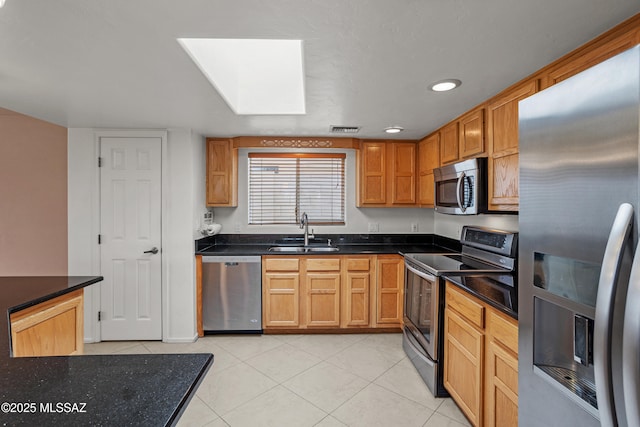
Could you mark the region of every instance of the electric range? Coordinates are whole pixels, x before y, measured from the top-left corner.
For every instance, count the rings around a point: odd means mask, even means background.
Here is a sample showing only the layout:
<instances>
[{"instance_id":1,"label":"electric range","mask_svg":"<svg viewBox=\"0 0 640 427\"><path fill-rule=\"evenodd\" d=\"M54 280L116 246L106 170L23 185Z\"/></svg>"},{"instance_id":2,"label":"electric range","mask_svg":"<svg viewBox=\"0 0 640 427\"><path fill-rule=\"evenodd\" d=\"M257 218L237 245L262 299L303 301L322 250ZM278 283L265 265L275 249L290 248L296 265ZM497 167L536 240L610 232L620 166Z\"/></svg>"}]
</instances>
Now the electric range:
<instances>
[{"instance_id":1,"label":"electric range","mask_svg":"<svg viewBox=\"0 0 640 427\"><path fill-rule=\"evenodd\" d=\"M444 282L443 275L452 275L459 276L497 273L506 286L514 287L513 273L518 265L516 260L518 233L471 226L464 226L460 238L462 249L461 253L426 254L422 253L405 253L405 294L403 332L403 347L427 385L435 396L449 396L443 385L442 375L444 311Z\"/></svg>"}]
</instances>

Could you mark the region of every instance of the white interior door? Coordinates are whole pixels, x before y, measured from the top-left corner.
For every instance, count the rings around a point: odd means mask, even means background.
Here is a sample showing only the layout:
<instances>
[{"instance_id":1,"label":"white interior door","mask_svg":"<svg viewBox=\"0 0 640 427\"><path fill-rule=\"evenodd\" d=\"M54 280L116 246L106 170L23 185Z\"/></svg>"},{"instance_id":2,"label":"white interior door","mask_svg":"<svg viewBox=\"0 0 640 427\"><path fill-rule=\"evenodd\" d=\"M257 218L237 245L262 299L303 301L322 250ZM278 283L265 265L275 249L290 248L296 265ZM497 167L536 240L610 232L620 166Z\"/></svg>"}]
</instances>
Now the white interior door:
<instances>
[{"instance_id":1,"label":"white interior door","mask_svg":"<svg viewBox=\"0 0 640 427\"><path fill-rule=\"evenodd\" d=\"M161 138L151 137L100 137L101 220L101 270L104 280L101 284L100 308L101 314L101 340L160 340L162 334L161 317Z\"/></svg>"}]
</instances>

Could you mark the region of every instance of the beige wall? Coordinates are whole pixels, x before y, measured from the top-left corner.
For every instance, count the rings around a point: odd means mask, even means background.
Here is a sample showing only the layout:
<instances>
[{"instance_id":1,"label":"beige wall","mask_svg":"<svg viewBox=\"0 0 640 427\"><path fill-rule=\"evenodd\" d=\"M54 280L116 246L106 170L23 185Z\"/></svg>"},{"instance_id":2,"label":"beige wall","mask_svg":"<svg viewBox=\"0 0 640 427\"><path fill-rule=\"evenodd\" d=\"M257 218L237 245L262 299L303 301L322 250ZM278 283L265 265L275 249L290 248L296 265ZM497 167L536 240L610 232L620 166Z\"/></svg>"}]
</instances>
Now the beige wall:
<instances>
[{"instance_id":1,"label":"beige wall","mask_svg":"<svg viewBox=\"0 0 640 427\"><path fill-rule=\"evenodd\" d=\"M0 276L49 275L67 275L67 129L50 123L0 108Z\"/></svg>"}]
</instances>

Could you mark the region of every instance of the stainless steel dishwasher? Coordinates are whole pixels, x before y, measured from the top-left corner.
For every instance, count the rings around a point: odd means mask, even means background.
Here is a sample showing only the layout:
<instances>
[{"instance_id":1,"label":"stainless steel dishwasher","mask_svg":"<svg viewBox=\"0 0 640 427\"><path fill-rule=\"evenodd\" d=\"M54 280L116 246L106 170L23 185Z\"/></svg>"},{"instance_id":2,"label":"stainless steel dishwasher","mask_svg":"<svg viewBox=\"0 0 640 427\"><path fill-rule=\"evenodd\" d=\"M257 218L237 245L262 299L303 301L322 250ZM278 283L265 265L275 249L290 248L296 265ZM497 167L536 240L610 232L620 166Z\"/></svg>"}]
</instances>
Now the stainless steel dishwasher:
<instances>
[{"instance_id":1,"label":"stainless steel dishwasher","mask_svg":"<svg viewBox=\"0 0 640 427\"><path fill-rule=\"evenodd\" d=\"M202 304L203 328L205 333L262 333L262 325L261 256L203 256L202 281Z\"/></svg>"}]
</instances>

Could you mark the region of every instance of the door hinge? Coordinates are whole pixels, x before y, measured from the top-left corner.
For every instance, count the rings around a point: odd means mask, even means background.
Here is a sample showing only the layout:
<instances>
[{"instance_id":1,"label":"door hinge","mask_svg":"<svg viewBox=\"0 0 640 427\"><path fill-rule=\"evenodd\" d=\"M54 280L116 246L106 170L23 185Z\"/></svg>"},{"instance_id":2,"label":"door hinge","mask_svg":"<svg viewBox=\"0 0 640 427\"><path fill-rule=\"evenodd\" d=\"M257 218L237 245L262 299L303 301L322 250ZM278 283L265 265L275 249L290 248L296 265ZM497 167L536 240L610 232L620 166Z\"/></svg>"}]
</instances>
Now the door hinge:
<instances>
[{"instance_id":1,"label":"door hinge","mask_svg":"<svg viewBox=\"0 0 640 427\"><path fill-rule=\"evenodd\" d=\"M98 237L98 244L101 244L101 234L99 234Z\"/></svg>"},{"instance_id":2,"label":"door hinge","mask_svg":"<svg viewBox=\"0 0 640 427\"><path fill-rule=\"evenodd\" d=\"M102 167L102 157L98 157L98 167Z\"/></svg>"},{"instance_id":3,"label":"door hinge","mask_svg":"<svg viewBox=\"0 0 640 427\"><path fill-rule=\"evenodd\" d=\"M102 320L102 316L101 311L98 311L98 321L100 322Z\"/></svg>"}]
</instances>

